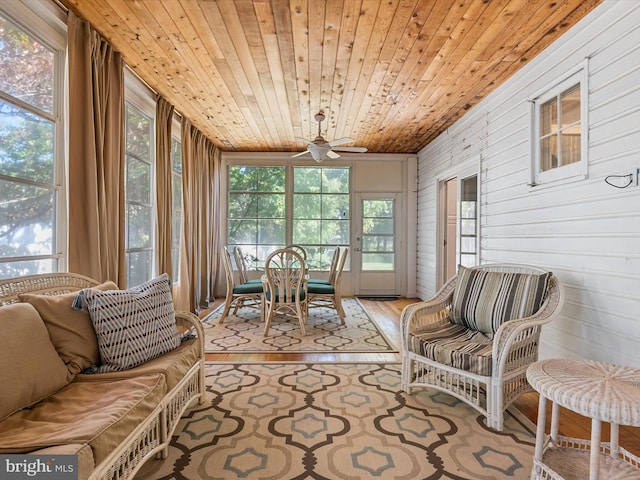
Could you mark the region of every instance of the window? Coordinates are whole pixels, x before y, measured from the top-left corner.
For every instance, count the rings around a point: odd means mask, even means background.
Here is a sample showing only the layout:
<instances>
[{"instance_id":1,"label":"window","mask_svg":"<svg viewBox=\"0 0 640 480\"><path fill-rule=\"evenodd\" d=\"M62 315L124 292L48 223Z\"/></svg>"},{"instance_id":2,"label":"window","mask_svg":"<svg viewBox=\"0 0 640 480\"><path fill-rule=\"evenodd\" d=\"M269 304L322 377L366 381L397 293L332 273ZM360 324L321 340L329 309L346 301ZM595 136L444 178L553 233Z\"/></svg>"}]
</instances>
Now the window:
<instances>
[{"instance_id":1,"label":"window","mask_svg":"<svg viewBox=\"0 0 640 480\"><path fill-rule=\"evenodd\" d=\"M154 154L154 129L153 118L131 104L127 102L125 119L126 162L125 185L126 233L125 241L126 253L127 285L137 285L153 277L154 269L154 194L155 190L153 186L154 176L153 164Z\"/></svg>"},{"instance_id":2,"label":"window","mask_svg":"<svg viewBox=\"0 0 640 480\"><path fill-rule=\"evenodd\" d=\"M231 247L240 245L250 264L259 269L269 253L288 244L297 244L306 249L308 266L314 270L329 270L335 246L348 246L350 238L350 197L349 193L350 177L350 168L294 167L229 166L228 181L227 244Z\"/></svg>"},{"instance_id":3,"label":"window","mask_svg":"<svg viewBox=\"0 0 640 480\"><path fill-rule=\"evenodd\" d=\"M182 224L183 200L182 191L182 146L180 140L172 136L171 147L172 185L172 221L171 244L171 251L173 282L179 283L180 267L181 228Z\"/></svg>"},{"instance_id":4,"label":"window","mask_svg":"<svg viewBox=\"0 0 640 480\"><path fill-rule=\"evenodd\" d=\"M29 31L0 14L0 137L0 278L54 272L63 268L64 234L64 193L59 185L64 185L61 119L62 88L61 71L62 52L38 39Z\"/></svg>"},{"instance_id":5,"label":"window","mask_svg":"<svg viewBox=\"0 0 640 480\"><path fill-rule=\"evenodd\" d=\"M578 72L573 74L553 88L546 91L533 100L534 135L534 169L532 182L534 185L547 183L572 177L586 175L586 92L585 68L581 68Z\"/></svg>"},{"instance_id":6,"label":"window","mask_svg":"<svg viewBox=\"0 0 640 480\"><path fill-rule=\"evenodd\" d=\"M363 200L362 229L362 271L393 271L395 267L395 244L394 199L369 200Z\"/></svg>"},{"instance_id":7,"label":"window","mask_svg":"<svg viewBox=\"0 0 640 480\"><path fill-rule=\"evenodd\" d=\"M292 243L300 245L307 251L307 262L312 270L326 270L330 268L333 252L335 246L348 246L350 242L350 209L349 168L301 167L294 167L293 172L294 177L293 200Z\"/></svg>"},{"instance_id":8,"label":"window","mask_svg":"<svg viewBox=\"0 0 640 480\"><path fill-rule=\"evenodd\" d=\"M228 172L228 204L227 243L231 246L239 245L250 262L258 267L274 249L283 247L286 243L285 192L285 167L264 167L230 166Z\"/></svg>"},{"instance_id":9,"label":"window","mask_svg":"<svg viewBox=\"0 0 640 480\"><path fill-rule=\"evenodd\" d=\"M477 265L477 243L478 239L477 232L478 228L477 193L478 188L477 175L461 179L460 188L460 209L459 216L460 220L459 239L458 264L467 267L471 267Z\"/></svg>"}]
</instances>

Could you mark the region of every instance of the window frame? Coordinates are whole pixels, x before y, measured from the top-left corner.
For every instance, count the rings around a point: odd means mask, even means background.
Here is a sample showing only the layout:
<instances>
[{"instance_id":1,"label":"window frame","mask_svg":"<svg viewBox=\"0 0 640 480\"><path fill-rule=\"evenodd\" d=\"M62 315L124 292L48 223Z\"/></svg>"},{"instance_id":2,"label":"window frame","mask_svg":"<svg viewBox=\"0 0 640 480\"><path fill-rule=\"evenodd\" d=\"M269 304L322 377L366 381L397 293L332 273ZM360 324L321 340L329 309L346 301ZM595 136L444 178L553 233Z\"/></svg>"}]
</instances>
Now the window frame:
<instances>
[{"instance_id":1,"label":"window frame","mask_svg":"<svg viewBox=\"0 0 640 480\"><path fill-rule=\"evenodd\" d=\"M171 172L172 186L174 178L179 178L181 186L180 205L180 210L174 208L173 201L173 195L176 195L172 188L172 217L171 248L172 274L172 284L176 285L180 284L182 256L182 248L184 240L183 230L184 218L184 198L183 169L180 174L174 172L173 155L171 157ZM180 158L181 164L183 166L182 149L181 126L175 115L172 121L171 144L173 150L173 142L180 144ZM178 245L174 247L173 239L176 232L173 231L174 223L173 225L175 212L180 212L180 221L178 234ZM174 254L178 256L174 259Z\"/></svg>"},{"instance_id":2,"label":"window frame","mask_svg":"<svg viewBox=\"0 0 640 480\"><path fill-rule=\"evenodd\" d=\"M53 82L52 89L53 101L51 114L39 109L4 91L0 92L2 100L40 118L50 121L53 127L53 145L51 150L53 159L52 183L43 183L20 177L0 175L3 180L48 189L53 193L52 210L52 224L51 253L37 255L2 257L0 263L4 264L28 261L50 260L50 272L58 272L67 270L68 259L67 210L66 145L67 123L65 115L65 106L68 99L65 82L66 44L66 23L59 10L47 4L35 4L32 8L17 2L9 2L0 4L0 13L5 19L37 41L53 53Z\"/></svg>"},{"instance_id":3,"label":"window frame","mask_svg":"<svg viewBox=\"0 0 640 480\"><path fill-rule=\"evenodd\" d=\"M552 85L540 91L529 100L531 107L530 121L531 143L531 152L530 187L564 184L568 181L576 181L588 178L588 133L589 129L588 118L588 63L586 59L585 61L568 72L558 81ZM557 98L577 84L580 86L580 115L581 137L580 141L581 153L580 161L542 171L541 164L540 131L541 109L544 104L553 98Z\"/></svg>"},{"instance_id":4,"label":"window frame","mask_svg":"<svg viewBox=\"0 0 640 480\"><path fill-rule=\"evenodd\" d=\"M146 251L151 251L151 271L148 280L154 277L157 273L157 234L156 230L157 220L156 175L156 137L155 126L156 122L155 101L153 94L133 73L125 68L125 104L123 128L125 132L124 182L125 208L125 258L127 285L131 286L128 259L130 253ZM150 119L149 159L150 169L149 181L150 185L151 233L150 231L151 241L149 247L131 249L128 245L128 205L126 187L127 173L126 126L127 109L130 105Z\"/></svg>"}]
</instances>

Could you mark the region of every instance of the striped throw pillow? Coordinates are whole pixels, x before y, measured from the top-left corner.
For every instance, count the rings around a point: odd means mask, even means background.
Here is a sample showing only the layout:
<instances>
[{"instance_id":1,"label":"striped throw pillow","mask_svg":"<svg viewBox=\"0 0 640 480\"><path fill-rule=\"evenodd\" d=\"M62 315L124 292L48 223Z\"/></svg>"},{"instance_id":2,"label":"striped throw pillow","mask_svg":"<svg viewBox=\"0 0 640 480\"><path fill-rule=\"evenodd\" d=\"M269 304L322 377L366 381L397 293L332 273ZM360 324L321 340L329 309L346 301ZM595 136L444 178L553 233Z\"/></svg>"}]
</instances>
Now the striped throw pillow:
<instances>
[{"instance_id":1,"label":"striped throw pillow","mask_svg":"<svg viewBox=\"0 0 640 480\"><path fill-rule=\"evenodd\" d=\"M101 363L93 372L100 373L126 370L146 362L178 347L180 343L180 336L177 328L169 278L166 273L156 278L127 290L117 290L101 291L94 289L85 289L80 291L74 303L74 308L81 308L86 304L96 333Z\"/></svg>"},{"instance_id":2,"label":"striped throw pillow","mask_svg":"<svg viewBox=\"0 0 640 480\"><path fill-rule=\"evenodd\" d=\"M552 273L532 274L493 272L466 268L460 265L456 287L453 294L452 307L449 315L452 322L483 333L492 337L503 322L510 320L527 317L535 313L542 305Z\"/></svg>"}]
</instances>

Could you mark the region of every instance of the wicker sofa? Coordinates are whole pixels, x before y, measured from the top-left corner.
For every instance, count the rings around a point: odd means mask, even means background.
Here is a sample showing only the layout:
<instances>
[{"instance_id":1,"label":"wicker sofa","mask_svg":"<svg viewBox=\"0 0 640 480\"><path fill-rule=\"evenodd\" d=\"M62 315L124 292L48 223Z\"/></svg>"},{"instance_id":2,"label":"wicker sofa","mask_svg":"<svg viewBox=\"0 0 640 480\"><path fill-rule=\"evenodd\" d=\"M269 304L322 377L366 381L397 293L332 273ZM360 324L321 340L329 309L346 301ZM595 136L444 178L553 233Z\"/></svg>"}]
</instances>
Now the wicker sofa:
<instances>
[{"instance_id":1,"label":"wicker sofa","mask_svg":"<svg viewBox=\"0 0 640 480\"><path fill-rule=\"evenodd\" d=\"M195 401L204 402L204 336L200 320L192 313L174 312L169 289L170 318L178 338L176 347L141 364L119 371L100 372L100 348L91 332L93 318L87 310L73 310L71 305L78 292L91 293L101 290L103 294L132 291L118 290L112 282L102 284L86 277L68 273L57 273L23 277L0 281L0 325L3 331L0 341L0 355L3 367L0 373L0 453L75 454L78 458L79 479L131 479L144 462L155 456L166 456L168 444L182 414ZM84 367L92 363L98 374Z\"/></svg>"}]
</instances>

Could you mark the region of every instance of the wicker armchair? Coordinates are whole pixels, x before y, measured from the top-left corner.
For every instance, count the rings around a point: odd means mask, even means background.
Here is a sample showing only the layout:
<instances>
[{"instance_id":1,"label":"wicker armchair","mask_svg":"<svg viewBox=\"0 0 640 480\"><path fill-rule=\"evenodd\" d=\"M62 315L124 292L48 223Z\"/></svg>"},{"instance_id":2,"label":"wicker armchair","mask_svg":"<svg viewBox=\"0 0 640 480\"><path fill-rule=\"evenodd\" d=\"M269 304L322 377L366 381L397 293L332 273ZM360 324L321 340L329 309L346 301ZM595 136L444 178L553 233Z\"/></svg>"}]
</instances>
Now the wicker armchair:
<instances>
[{"instance_id":1,"label":"wicker armchair","mask_svg":"<svg viewBox=\"0 0 640 480\"><path fill-rule=\"evenodd\" d=\"M463 280L460 273L447 282L431 300L409 305L403 310L401 318L401 334L403 362L401 388L409 394L414 387L429 387L441 390L467 403L486 416L488 427L502 431L504 410L521 394L533 390L526 379L527 366L538 360L539 340L542 325L552 321L560 313L564 300L563 289L556 276L542 269L526 265L494 264L462 269ZM475 301L482 295L480 282L470 286L469 275L493 275L483 285L496 288L497 279L504 279L501 291L496 295L498 306L508 306L511 312L516 312L524 307L537 308L523 318L511 317L498 322L492 319L493 331L480 332L474 322L471 326L455 321L454 309L460 314L460 297L464 295L467 303ZM525 296L520 301L528 305L520 305L502 301L509 289L519 288L515 298L521 295L523 285L528 285L526 278L544 278L546 288L540 287L536 306ZM477 316L486 316L487 304L475 309ZM515 277L522 278L521 284L504 274L525 274ZM462 306L470 312L477 306ZM457 284L465 282L463 289ZM485 319L477 318L481 324Z\"/></svg>"}]
</instances>

